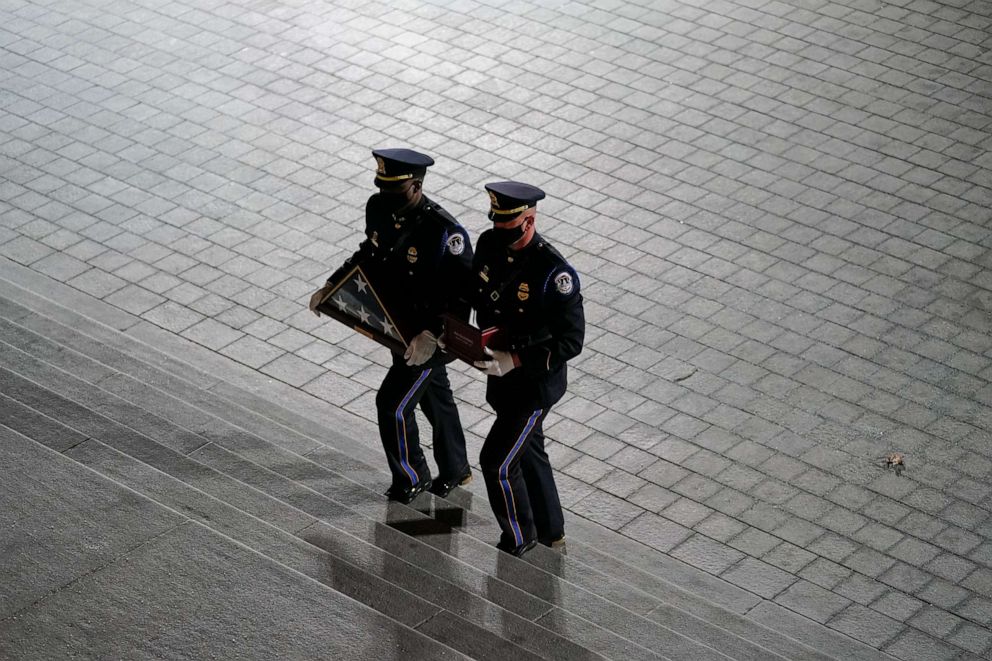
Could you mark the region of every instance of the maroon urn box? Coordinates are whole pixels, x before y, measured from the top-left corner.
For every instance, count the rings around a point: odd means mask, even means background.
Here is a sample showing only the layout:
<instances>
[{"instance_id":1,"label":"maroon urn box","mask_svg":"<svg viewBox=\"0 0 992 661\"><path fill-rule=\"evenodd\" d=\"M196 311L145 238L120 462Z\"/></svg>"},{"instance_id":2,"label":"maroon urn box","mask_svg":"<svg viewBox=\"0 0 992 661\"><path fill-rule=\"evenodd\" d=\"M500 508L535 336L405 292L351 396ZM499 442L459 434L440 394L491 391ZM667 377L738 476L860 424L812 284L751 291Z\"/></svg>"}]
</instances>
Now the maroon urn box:
<instances>
[{"instance_id":1,"label":"maroon urn box","mask_svg":"<svg viewBox=\"0 0 992 661\"><path fill-rule=\"evenodd\" d=\"M491 344L498 335L498 328L492 327L485 329L480 329L449 313L443 315L444 323L444 333L445 351L470 364L479 361L491 360L491 356L485 353L484 349Z\"/></svg>"}]
</instances>

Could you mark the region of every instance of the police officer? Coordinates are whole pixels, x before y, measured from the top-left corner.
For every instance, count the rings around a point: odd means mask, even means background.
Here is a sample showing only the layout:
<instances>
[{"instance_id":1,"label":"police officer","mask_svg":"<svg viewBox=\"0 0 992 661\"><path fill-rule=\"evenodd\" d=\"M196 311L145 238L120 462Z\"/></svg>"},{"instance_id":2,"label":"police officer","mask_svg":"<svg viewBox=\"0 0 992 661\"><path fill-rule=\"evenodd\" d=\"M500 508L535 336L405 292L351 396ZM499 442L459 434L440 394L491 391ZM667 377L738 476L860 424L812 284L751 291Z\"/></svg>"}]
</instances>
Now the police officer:
<instances>
[{"instance_id":1,"label":"police officer","mask_svg":"<svg viewBox=\"0 0 992 661\"><path fill-rule=\"evenodd\" d=\"M554 547L564 543L564 519L552 470L544 445L543 422L550 407L562 397L566 388L566 361L581 353L585 326L579 278L563 256L535 231L536 203L546 196L539 188L519 182L498 182L485 185L490 197L493 226L479 237L473 262L471 301L480 328L495 326L500 330L488 352L492 358L474 364L488 376L486 398L497 416L481 450L480 463L492 508L502 531L497 547L519 557L538 542Z\"/></svg>"},{"instance_id":2,"label":"police officer","mask_svg":"<svg viewBox=\"0 0 992 661\"><path fill-rule=\"evenodd\" d=\"M446 211L425 196L422 189L426 169L434 163L432 157L407 149L383 149L372 151L377 167L374 183L380 190L369 198L366 205L365 239L356 251L311 298L310 307L319 317L316 307L334 285L348 270L360 264L375 271L381 283L387 283L394 294L391 312L408 322L415 334L403 355L393 354L391 364L376 396L378 427L393 481L385 494L392 500L409 503L426 489L444 497L456 486L471 480L464 435L444 364L450 360L436 345L443 325L440 316L450 303L454 285L468 277L473 251L466 230ZM439 474L433 481L419 442L419 433L414 411L418 404L433 428L433 451Z\"/></svg>"}]
</instances>

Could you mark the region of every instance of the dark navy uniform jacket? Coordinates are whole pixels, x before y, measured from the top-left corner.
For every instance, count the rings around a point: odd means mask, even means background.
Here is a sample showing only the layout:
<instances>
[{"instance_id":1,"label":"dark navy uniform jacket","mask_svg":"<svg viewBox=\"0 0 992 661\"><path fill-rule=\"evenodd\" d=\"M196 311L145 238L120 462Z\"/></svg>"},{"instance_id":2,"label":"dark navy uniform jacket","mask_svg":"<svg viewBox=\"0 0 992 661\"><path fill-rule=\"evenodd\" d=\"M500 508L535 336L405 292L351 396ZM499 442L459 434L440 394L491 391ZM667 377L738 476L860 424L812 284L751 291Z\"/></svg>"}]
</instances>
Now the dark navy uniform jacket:
<instances>
[{"instance_id":1,"label":"dark navy uniform jacket","mask_svg":"<svg viewBox=\"0 0 992 661\"><path fill-rule=\"evenodd\" d=\"M488 377L487 400L494 409L536 409L549 407L563 397L567 384L566 361L579 354L583 345L585 325L579 277L561 254L536 233L526 248L513 252L492 239L491 232L487 230L478 239L472 267L470 302L476 310L478 326L483 329L494 326L500 329L492 348L512 351L519 357L521 365L502 377Z\"/></svg>"},{"instance_id":2,"label":"dark navy uniform jacket","mask_svg":"<svg viewBox=\"0 0 992 661\"><path fill-rule=\"evenodd\" d=\"M366 204L366 236L355 253L327 280L334 283L351 268L359 264L366 268L382 296L390 312L409 336L407 341L423 330L430 330L437 338L442 332L441 313L450 308L459 282L464 282L470 272L473 251L467 232L448 212L423 195L417 207L407 210L398 218L385 208L383 194L373 194Z\"/></svg>"}]
</instances>

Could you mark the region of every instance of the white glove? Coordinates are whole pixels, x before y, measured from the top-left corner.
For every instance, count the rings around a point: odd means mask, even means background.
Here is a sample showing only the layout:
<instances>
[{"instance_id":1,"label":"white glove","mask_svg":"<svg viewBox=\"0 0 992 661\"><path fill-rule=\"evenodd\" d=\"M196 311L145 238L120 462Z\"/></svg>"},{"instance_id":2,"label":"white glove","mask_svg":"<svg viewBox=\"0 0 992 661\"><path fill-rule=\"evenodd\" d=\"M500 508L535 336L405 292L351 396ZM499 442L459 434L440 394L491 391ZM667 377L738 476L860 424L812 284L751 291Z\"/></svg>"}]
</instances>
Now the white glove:
<instances>
[{"instance_id":1,"label":"white glove","mask_svg":"<svg viewBox=\"0 0 992 661\"><path fill-rule=\"evenodd\" d=\"M486 361L474 361L474 366L490 376L502 376L512 371L515 367L513 359L513 355L509 352L498 350L492 350L488 347L484 347L485 353L494 359Z\"/></svg>"},{"instance_id":2,"label":"white glove","mask_svg":"<svg viewBox=\"0 0 992 661\"><path fill-rule=\"evenodd\" d=\"M437 347L443 351L446 347L445 335L442 332L442 335L438 337L436 341L437 343Z\"/></svg>"},{"instance_id":3,"label":"white glove","mask_svg":"<svg viewBox=\"0 0 992 661\"><path fill-rule=\"evenodd\" d=\"M430 331L425 330L415 336L408 346L403 356L406 361L406 366L414 366L422 364L432 357L437 346L437 340Z\"/></svg>"}]
</instances>

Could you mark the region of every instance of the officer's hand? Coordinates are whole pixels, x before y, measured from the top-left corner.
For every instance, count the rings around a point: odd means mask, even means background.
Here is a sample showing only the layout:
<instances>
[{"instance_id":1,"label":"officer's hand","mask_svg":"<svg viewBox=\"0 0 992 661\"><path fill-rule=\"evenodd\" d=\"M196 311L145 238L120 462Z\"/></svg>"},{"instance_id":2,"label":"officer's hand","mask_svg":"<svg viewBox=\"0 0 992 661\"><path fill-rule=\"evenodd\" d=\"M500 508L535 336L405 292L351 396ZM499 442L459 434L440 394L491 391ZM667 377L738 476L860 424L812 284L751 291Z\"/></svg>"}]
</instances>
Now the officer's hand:
<instances>
[{"instance_id":1,"label":"officer's hand","mask_svg":"<svg viewBox=\"0 0 992 661\"><path fill-rule=\"evenodd\" d=\"M437 338L437 347L442 350L442 351L446 349L447 344L446 343L446 336L443 332L442 335Z\"/></svg>"},{"instance_id":2,"label":"officer's hand","mask_svg":"<svg viewBox=\"0 0 992 661\"><path fill-rule=\"evenodd\" d=\"M317 309L317 307L329 291L331 287L330 285L326 285L313 293L309 302L309 308L316 316L320 317L321 313Z\"/></svg>"},{"instance_id":3,"label":"officer's hand","mask_svg":"<svg viewBox=\"0 0 992 661\"><path fill-rule=\"evenodd\" d=\"M515 367L513 359L513 355L509 352L498 350L492 350L488 347L484 347L485 353L493 358L492 360L484 361L476 361L472 364L489 376L502 376L512 371Z\"/></svg>"},{"instance_id":4,"label":"officer's hand","mask_svg":"<svg viewBox=\"0 0 992 661\"><path fill-rule=\"evenodd\" d=\"M414 366L419 365L427 361L433 354L437 345L437 340L430 331L425 330L415 336L408 346L403 356L406 361L406 366Z\"/></svg>"}]
</instances>

